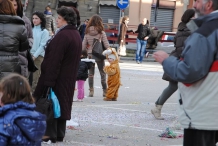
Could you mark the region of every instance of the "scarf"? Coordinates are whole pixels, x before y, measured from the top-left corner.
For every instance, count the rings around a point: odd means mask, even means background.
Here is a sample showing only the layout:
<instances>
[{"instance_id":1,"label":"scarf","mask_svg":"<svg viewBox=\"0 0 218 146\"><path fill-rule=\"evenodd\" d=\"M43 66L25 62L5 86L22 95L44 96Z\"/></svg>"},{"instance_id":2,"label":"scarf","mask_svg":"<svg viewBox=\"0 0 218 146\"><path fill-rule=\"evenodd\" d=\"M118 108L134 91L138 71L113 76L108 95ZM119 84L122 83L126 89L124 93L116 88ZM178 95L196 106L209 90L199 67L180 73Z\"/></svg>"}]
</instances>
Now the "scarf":
<instances>
[{"instance_id":1,"label":"scarf","mask_svg":"<svg viewBox=\"0 0 218 146\"><path fill-rule=\"evenodd\" d=\"M64 25L55 31L55 33L47 42L44 48L46 51L46 49L49 44L58 33L67 26L69 25L67 24L68 25Z\"/></svg>"}]
</instances>

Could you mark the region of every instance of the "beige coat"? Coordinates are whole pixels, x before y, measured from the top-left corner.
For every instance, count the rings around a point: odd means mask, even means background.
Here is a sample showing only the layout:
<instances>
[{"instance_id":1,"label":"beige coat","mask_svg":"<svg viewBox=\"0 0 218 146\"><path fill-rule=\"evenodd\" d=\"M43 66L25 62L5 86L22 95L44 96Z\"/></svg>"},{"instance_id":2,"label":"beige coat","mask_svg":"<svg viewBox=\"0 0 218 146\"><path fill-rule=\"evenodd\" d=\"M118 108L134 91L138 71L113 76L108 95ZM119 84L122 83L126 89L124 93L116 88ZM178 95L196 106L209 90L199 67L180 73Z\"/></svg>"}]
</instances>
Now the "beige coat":
<instances>
[{"instance_id":1,"label":"beige coat","mask_svg":"<svg viewBox=\"0 0 218 146\"><path fill-rule=\"evenodd\" d=\"M92 53L92 49L93 41L94 38L99 39L101 35L101 39L103 42L104 46L106 49L109 48L109 43L105 32L103 31L102 30L102 34L99 34L96 30L94 26L91 26L89 29L89 33L87 34L85 34L82 44L82 49L87 49L87 51L90 55Z\"/></svg>"}]
</instances>

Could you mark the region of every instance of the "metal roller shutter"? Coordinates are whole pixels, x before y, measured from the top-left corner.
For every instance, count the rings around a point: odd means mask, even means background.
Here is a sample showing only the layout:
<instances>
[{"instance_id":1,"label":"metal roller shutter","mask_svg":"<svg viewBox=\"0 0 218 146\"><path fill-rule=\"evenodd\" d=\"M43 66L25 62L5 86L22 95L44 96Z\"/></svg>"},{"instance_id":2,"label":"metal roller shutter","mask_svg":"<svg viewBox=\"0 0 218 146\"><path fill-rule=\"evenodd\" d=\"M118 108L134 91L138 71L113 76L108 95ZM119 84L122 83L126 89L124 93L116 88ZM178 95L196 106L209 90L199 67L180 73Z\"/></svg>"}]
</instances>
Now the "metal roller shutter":
<instances>
[{"instance_id":1,"label":"metal roller shutter","mask_svg":"<svg viewBox=\"0 0 218 146\"><path fill-rule=\"evenodd\" d=\"M150 25L151 26L155 26L159 29L164 31L171 32L173 27L173 21L174 13L174 9L158 9L157 12L157 16L156 23L154 23L155 12L155 8L152 8L151 10Z\"/></svg>"},{"instance_id":2,"label":"metal roller shutter","mask_svg":"<svg viewBox=\"0 0 218 146\"><path fill-rule=\"evenodd\" d=\"M104 6L100 6L100 12L99 14L103 20L103 23L109 23L109 21L111 22L113 21L112 25L113 24L119 24L120 10L115 6L106 6L102 5Z\"/></svg>"}]
</instances>

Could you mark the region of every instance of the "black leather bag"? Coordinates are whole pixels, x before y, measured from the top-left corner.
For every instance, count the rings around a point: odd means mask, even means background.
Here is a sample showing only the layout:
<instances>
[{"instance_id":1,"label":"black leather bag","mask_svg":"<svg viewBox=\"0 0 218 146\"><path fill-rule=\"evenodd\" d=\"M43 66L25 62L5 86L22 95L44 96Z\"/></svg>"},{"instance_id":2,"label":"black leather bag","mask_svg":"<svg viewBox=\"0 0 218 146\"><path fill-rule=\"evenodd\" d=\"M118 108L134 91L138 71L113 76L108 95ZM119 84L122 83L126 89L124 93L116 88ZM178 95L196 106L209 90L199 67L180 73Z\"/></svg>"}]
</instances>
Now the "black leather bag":
<instances>
[{"instance_id":1,"label":"black leather bag","mask_svg":"<svg viewBox=\"0 0 218 146\"><path fill-rule=\"evenodd\" d=\"M107 57L102 54L104 50L106 50L104 47L103 42L101 40L101 34L99 39L94 38L93 41L92 50L92 54L96 57L102 60L107 59L105 58Z\"/></svg>"},{"instance_id":2,"label":"black leather bag","mask_svg":"<svg viewBox=\"0 0 218 146\"><path fill-rule=\"evenodd\" d=\"M27 54L28 66L28 71L33 72L37 71L38 69L35 65L34 61L31 54L29 50L27 50Z\"/></svg>"},{"instance_id":3,"label":"black leather bag","mask_svg":"<svg viewBox=\"0 0 218 146\"><path fill-rule=\"evenodd\" d=\"M36 107L35 110L47 116L47 119L45 120L49 121L54 119L53 105L52 100L48 98L50 93L50 88L49 88L45 89L45 90L43 94L40 98L36 100L35 105L36 103Z\"/></svg>"}]
</instances>

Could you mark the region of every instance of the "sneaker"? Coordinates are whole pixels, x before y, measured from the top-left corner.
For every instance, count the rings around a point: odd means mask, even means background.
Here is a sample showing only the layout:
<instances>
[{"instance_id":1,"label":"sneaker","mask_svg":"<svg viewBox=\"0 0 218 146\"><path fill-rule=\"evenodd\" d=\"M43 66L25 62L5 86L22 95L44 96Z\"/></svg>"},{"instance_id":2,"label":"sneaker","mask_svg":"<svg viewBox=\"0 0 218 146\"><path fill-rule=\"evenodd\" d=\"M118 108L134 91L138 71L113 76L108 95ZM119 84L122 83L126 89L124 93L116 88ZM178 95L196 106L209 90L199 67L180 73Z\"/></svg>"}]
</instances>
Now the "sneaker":
<instances>
[{"instance_id":1,"label":"sneaker","mask_svg":"<svg viewBox=\"0 0 218 146\"><path fill-rule=\"evenodd\" d=\"M140 64L140 61L137 61L137 64Z\"/></svg>"},{"instance_id":2,"label":"sneaker","mask_svg":"<svg viewBox=\"0 0 218 146\"><path fill-rule=\"evenodd\" d=\"M149 52L147 52L145 56L146 56L147 59L149 55Z\"/></svg>"}]
</instances>

